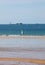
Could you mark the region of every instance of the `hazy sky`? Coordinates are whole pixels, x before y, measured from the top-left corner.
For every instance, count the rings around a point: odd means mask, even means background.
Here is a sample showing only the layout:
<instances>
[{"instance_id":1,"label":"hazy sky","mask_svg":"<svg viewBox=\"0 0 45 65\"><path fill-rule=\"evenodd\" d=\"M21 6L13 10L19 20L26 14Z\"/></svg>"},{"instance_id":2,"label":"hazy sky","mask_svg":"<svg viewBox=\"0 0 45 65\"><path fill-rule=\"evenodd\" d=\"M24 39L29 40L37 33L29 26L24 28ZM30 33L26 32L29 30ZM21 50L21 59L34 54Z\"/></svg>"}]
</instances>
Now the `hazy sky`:
<instances>
[{"instance_id":1,"label":"hazy sky","mask_svg":"<svg viewBox=\"0 0 45 65\"><path fill-rule=\"evenodd\" d=\"M45 0L0 0L0 23L11 23L9 22L14 23L45 23Z\"/></svg>"}]
</instances>

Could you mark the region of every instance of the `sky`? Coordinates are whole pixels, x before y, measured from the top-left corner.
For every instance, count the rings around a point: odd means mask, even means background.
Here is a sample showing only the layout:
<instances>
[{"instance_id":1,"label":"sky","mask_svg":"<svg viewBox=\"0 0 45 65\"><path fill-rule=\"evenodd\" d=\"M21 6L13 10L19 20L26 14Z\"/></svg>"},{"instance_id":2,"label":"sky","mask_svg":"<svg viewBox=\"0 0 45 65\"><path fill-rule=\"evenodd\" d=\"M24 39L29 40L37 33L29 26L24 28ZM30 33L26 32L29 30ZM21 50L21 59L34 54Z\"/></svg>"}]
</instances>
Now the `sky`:
<instances>
[{"instance_id":1,"label":"sky","mask_svg":"<svg viewBox=\"0 0 45 65\"><path fill-rule=\"evenodd\" d=\"M13 23L11 24L20 23L33 24L38 23L42 23L40 24L45 23L45 0L0 0L0 24L6 24Z\"/></svg>"}]
</instances>

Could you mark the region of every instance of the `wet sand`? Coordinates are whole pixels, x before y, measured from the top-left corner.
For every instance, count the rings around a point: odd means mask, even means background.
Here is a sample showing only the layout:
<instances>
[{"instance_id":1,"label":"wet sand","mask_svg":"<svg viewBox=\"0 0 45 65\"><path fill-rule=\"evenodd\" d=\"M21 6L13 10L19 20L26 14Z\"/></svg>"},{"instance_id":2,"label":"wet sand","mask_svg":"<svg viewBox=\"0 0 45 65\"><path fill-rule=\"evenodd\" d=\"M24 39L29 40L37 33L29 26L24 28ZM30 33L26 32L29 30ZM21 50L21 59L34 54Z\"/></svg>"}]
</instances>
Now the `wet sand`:
<instances>
[{"instance_id":1,"label":"wet sand","mask_svg":"<svg viewBox=\"0 0 45 65\"><path fill-rule=\"evenodd\" d=\"M5 52L17 52L21 51L20 52L28 51L31 52L29 51L38 52L45 52L45 48L27 48L15 47L0 47L0 51Z\"/></svg>"},{"instance_id":2,"label":"wet sand","mask_svg":"<svg viewBox=\"0 0 45 65\"><path fill-rule=\"evenodd\" d=\"M17 58L13 57L15 58L11 57L13 58L6 57L2 57L1 56L0 61L6 61L4 62L8 61L12 61L22 63L25 63L23 65L26 63L33 63L33 64L28 64L30 65L34 65L34 64L37 65L35 64L40 65L44 65L45 63L45 59L41 59L29 58L23 58L19 57L21 58L15 57ZM25 52L23 51L28 51L26 48L25 50L21 48L0 48L0 53L1 51L5 53L6 52L6 53L9 52L15 52L16 49L16 52L21 52L19 51L23 52L21 51ZM36 49L35 53L36 52L41 52L37 50L39 50L40 49ZM33 53L35 49L32 49L32 51ZM43 51L45 49L41 50ZM31 53L30 50L29 52ZM13 65L12 63L11 65ZM23 64L19 64L21 65ZM29 65L27 64L25 64L27 65ZM6 55L7 54L5 54L5 55ZM11 55L11 54L10 53L10 55ZM15 65L15 64L14 63L14 65ZM18 64L17 63L17 65L18 65ZM44 52L45 52L45 51L44 51Z\"/></svg>"},{"instance_id":3,"label":"wet sand","mask_svg":"<svg viewBox=\"0 0 45 65\"><path fill-rule=\"evenodd\" d=\"M45 60L34 59L24 58L0 58L0 61L13 61L24 62L32 63L41 64L45 64Z\"/></svg>"},{"instance_id":4,"label":"wet sand","mask_svg":"<svg viewBox=\"0 0 45 65\"><path fill-rule=\"evenodd\" d=\"M19 58L17 57L17 58L5 58L5 57L4 58L0 58L0 61L5 61L6 62L6 61L14 61L14 62L17 61L17 62L23 62L23 63L34 63L34 65L38 64L37 65L45 65L45 59L35 59L35 58ZM23 51L24 52L24 51L33 51L34 52L35 51L36 52L44 51L45 52L45 48L44 49L43 48L41 49L41 48L37 48L37 49L31 49L30 47L29 49L25 49L25 48L3 48L3 47L0 48L0 51L4 52L5 51L5 52L16 52L16 51L19 52L19 51ZM27 38L30 38L30 39L45 39L45 36L20 36L20 35L19 36L18 35L17 36L15 35L15 36L12 36L12 35L6 36L5 34L4 36L0 36L0 39L9 39L9 38L22 38L23 39L23 38L26 38L27 39ZM0 65L2 65L1 63ZM18 65L17 63L16 65ZM29 65L31 65L31 64L29 64ZM12 65L13 65L13 64ZM14 64L15 65L15 64ZM28 64L27 64L28 65ZM32 65L33 65L33 64Z\"/></svg>"}]
</instances>

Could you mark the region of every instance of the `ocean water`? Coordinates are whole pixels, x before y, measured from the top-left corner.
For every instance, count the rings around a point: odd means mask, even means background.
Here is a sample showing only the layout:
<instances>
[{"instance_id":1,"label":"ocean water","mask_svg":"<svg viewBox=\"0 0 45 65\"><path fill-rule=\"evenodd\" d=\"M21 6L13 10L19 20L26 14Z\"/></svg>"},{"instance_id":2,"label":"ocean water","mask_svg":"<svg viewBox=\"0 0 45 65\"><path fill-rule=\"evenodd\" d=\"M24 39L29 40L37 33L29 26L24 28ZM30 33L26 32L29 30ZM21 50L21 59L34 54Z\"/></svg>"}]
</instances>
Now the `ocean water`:
<instances>
[{"instance_id":1,"label":"ocean water","mask_svg":"<svg viewBox=\"0 0 45 65\"><path fill-rule=\"evenodd\" d=\"M0 35L19 35L23 34L24 35L45 35L45 24L0 24ZM24 33L21 33L22 32Z\"/></svg>"}]
</instances>

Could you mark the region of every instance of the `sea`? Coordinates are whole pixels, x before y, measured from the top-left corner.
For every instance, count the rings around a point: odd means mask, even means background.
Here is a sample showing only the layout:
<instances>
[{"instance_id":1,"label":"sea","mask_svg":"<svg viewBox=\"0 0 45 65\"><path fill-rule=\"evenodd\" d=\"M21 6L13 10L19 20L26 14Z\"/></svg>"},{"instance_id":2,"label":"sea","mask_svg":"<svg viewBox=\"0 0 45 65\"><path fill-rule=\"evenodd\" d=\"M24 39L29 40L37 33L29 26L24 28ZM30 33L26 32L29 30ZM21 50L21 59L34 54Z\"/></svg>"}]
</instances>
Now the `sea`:
<instances>
[{"instance_id":1,"label":"sea","mask_svg":"<svg viewBox=\"0 0 45 65\"><path fill-rule=\"evenodd\" d=\"M25 24L19 23L21 24L0 24L0 35L40 35L38 36L42 35L45 35L45 24Z\"/></svg>"},{"instance_id":2,"label":"sea","mask_svg":"<svg viewBox=\"0 0 45 65\"><path fill-rule=\"evenodd\" d=\"M23 37L25 38L21 37L23 38L19 37L21 38L17 37L15 38L4 38L0 38L0 48L3 48L1 49L3 50L0 49L0 58L26 58L37 59L41 60L39 59L45 60L45 37L44 39L42 38L27 38ZM19 23L21 24L0 24L0 35L3 35L1 36L6 35L6 37L9 35L9 36L12 35L21 35L28 36L26 35L30 36L28 35L35 36L45 36L45 24L25 24ZM0 65L45 65L45 64L33 63L24 62L14 61L0 61ZM11 50L13 49L10 50L10 47L11 48L16 48L16 50ZM9 48L9 49L7 49L7 52L6 49L6 48ZM4 47L5 49L5 50L3 49Z\"/></svg>"}]
</instances>

